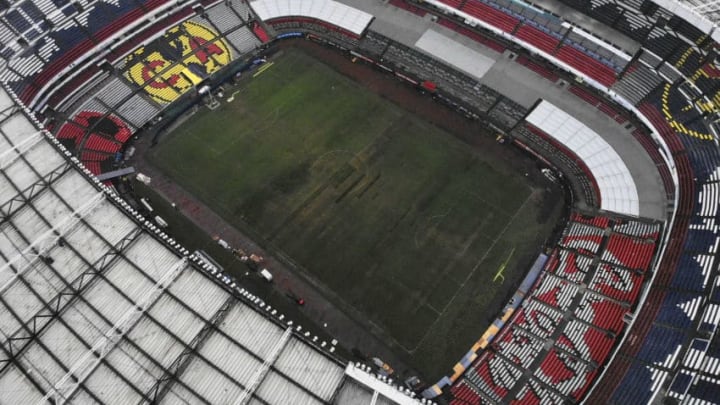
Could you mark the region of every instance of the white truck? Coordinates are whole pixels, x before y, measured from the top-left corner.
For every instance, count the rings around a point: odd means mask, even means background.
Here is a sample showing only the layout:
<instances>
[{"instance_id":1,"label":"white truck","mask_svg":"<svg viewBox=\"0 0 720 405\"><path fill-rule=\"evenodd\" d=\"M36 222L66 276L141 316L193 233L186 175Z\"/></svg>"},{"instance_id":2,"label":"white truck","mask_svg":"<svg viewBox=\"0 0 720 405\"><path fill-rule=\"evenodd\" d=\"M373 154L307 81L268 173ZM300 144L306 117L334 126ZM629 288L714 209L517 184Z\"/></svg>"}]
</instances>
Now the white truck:
<instances>
[{"instance_id":1,"label":"white truck","mask_svg":"<svg viewBox=\"0 0 720 405\"><path fill-rule=\"evenodd\" d=\"M273 275L265 268L263 268L259 273L262 278L263 278L268 282L272 282L273 278Z\"/></svg>"}]
</instances>

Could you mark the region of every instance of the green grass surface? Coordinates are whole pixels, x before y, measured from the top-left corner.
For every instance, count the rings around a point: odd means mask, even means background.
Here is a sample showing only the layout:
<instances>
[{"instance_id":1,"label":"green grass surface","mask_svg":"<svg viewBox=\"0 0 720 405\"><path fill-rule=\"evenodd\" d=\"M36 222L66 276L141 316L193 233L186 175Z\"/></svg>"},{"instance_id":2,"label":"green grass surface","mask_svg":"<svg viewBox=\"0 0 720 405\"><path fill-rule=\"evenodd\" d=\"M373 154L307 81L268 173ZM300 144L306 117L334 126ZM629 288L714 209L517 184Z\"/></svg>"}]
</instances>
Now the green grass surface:
<instances>
[{"instance_id":1,"label":"green grass surface","mask_svg":"<svg viewBox=\"0 0 720 405\"><path fill-rule=\"evenodd\" d=\"M539 195L524 176L487 156L481 156L451 135L370 92L296 49L277 57L275 65L256 78L245 80L232 103L225 103L217 111L202 110L158 145L150 157L155 165L222 215L229 223L249 233L273 252L292 260L300 269L343 298L338 307L352 306L392 337L391 345L404 349L411 364L427 375L440 375L464 354L488 324L488 307L495 311L525 271L554 221L539 220ZM506 261L505 281L492 282L498 269Z\"/></svg>"}]
</instances>

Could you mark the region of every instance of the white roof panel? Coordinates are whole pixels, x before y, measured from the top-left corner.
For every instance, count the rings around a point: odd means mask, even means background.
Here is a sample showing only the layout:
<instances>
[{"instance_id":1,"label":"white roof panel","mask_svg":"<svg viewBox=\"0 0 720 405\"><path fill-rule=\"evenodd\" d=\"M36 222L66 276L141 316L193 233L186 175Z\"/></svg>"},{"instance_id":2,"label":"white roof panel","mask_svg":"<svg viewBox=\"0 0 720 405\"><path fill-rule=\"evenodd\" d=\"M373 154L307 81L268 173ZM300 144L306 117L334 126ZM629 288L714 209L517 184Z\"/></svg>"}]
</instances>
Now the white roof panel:
<instances>
[{"instance_id":1,"label":"white roof panel","mask_svg":"<svg viewBox=\"0 0 720 405\"><path fill-rule=\"evenodd\" d=\"M276 369L294 380L299 382L324 400L329 401L343 378L344 371L343 367L317 352L298 340L291 340L284 348L281 354L275 362Z\"/></svg>"},{"instance_id":2,"label":"white roof panel","mask_svg":"<svg viewBox=\"0 0 720 405\"><path fill-rule=\"evenodd\" d=\"M261 20L270 20L283 17L308 17L329 23L342 28L359 36L363 33L374 17L370 14L338 2L331 0L306 0L302 1L292 0L256 0L249 3Z\"/></svg>"},{"instance_id":3,"label":"white roof panel","mask_svg":"<svg viewBox=\"0 0 720 405\"><path fill-rule=\"evenodd\" d=\"M134 244L127 249L125 253L126 258L144 270L145 274L154 280L158 280L162 276L171 269L178 259L175 253L166 248L159 242L152 238L144 238L143 243L139 243Z\"/></svg>"},{"instance_id":4,"label":"white roof panel","mask_svg":"<svg viewBox=\"0 0 720 405\"><path fill-rule=\"evenodd\" d=\"M82 404L96 404L97 402L86 390L82 389L78 389L75 393L71 399L73 403Z\"/></svg>"},{"instance_id":5,"label":"white roof panel","mask_svg":"<svg viewBox=\"0 0 720 405\"><path fill-rule=\"evenodd\" d=\"M214 333L206 339L206 344L201 348L200 352L206 359L243 386L248 386L255 372L262 366L262 362L222 334L218 333Z\"/></svg>"},{"instance_id":6,"label":"white roof panel","mask_svg":"<svg viewBox=\"0 0 720 405\"><path fill-rule=\"evenodd\" d=\"M12 144L16 145L19 144L28 137L38 133L38 130L21 114L14 114L8 118L0 125L0 129ZM1 140L5 143L5 138Z\"/></svg>"},{"instance_id":7,"label":"white roof panel","mask_svg":"<svg viewBox=\"0 0 720 405\"><path fill-rule=\"evenodd\" d=\"M37 375L39 375L43 378L34 380L46 391L52 387L47 381L58 381L66 372L47 351L37 344L33 344L26 349L19 361L20 365L26 369L30 369Z\"/></svg>"},{"instance_id":8,"label":"white roof panel","mask_svg":"<svg viewBox=\"0 0 720 405\"><path fill-rule=\"evenodd\" d=\"M526 118L527 122L537 127L564 145L581 159L588 167L600 191L600 204L602 209L628 215L639 216L639 199L637 189L633 178L628 168L614 149L598 134L581 122L544 99Z\"/></svg>"},{"instance_id":9,"label":"white roof panel","mask_svg":"<svg viewBox=\"0 0 720 405\"><path fill-rule=\"evenodd\" d=\"M17 331L21 329L21 324L12 314L9 310L9 307L2 303L0 303L0 341L3 345L7 341L7 337L13 335Z\"/></svg>"},{"instance_id":10,"label":"white roof panel","mask_svg":"<svg viewBox=\"0 0 720 405\"><path fill-rule=\"evenodd\" d=\"M143 402L139 393L131 386L126 382L119 378L116 373L104 364L100 364L97 368L88 378L84 384L87 390L89 391L99 399L105 403L116 403L120 402L137 404ZM80 398L73 398L78 403L82 403ZM113 381L113 384L108 384L108 381Z\"/></svg>"},{"instance_id":11,"label":"white roof panel","mask_svg":"<svg viewBox=\"0 0 720 405\"><path fill-rule=\"evenodd\" d=\"M156 363L155 363L148 357L129 344L127 341L123 341L113 350L108 355L105 359L108 363L128 380L137 386L140 390L145 392L151 388L155 381L163 376L163 372Z\"/></svg>"},{"instance_id":12,"label":"white roof panel","mask_svg":"<svg viewBox=\"0 0 720 405\"><path fill-rule=\"evenodd\" d=\"M271 353L272 349L280 339L284 330L277 325L268 321L254 310L244 306L235 306L226 317L219 328L232 337L249 350L255 353L260 357L264 359Z\"/></svg>"},{"instance_id":13,"label":"white roof panel","mask_svg":"<svg viewBox=\"0 0 720 405\"><path fill-rule=\"evenodd\" d=\"M98 280L88 288L84 295L85 299L109 321L113 324L119 320L121 316L132 308L132 304L125 299L120 293L107 282ZM122 271L121 267L129 266L124 262L118 262L106 273L106 277L118 272L121 278L127 278L131 284L133 283L141 277L129 271Z\"/></svg>"},{"instance_id":14,"label":"white roof panel","mask_svg":"<svg viewBox=\"0 0 720 405\"><path fill-rule=\"evenodd\" d=\"M24 157L32 167L36 171L41 175L45 175L47 173L63 164L63 160L60 155L53 153L49 153L49 146L44 142L42 142L32 147L32 148L24 153Z\"/></svg>"},{"instance_id":15,"label":"white roof panel","mask_svg":"<svg viewBox=\"0 0 720 405\"><path fill-rule=\"evenodd\" d=\"M38 403L42 399L42 395L20 370L14 365L10 365L4 372L3 377L0 381L0 391L3 395L3 401L7 401L7 403L16 404Z\"/></svg>"},{"instance_id":16,"label":"white roof panel","mask_svg":"<svg viewBox=\"0 0 720 405\"><path fill-rule=\"evenodd\" d=\"M258 397L272 405L298 404L311 405L324 403L274 371L270 371L256 391Z\"/></svg>"},{"instance_id":17,"label":"white roof panel","mask_svg":"<svg viewBox=\"0 0 720 405\"><path fill-rule=\"evenodd\" d=\"M201 404L202 400L200 399L193 393L187 388L181 384L177 383L172 383L170 387L160 403L173 405L182 403L193 404Z\"/></svg>"},{"instance_id":18,"label":"white roof panel","mask_svg":"<svg viewBox=\"0 0 720 405\"><path fill-rule=\"evenodd\" d=\"M199 332L205 324L204 320L198 317L185 307L176 299L166 294L165 294L158 299L156 304L147 312L158 322L162 324L182 342L189 344L192 340Z\"/></svg>"},{"instance_id":19,"label":"white roof panel","mask_svg":"<svg viewBox=\"0 0 720 405\"><path fill-rule=\"evenodd\" d=\"M28 288L24 283L14 283L11 288L3 293L3 301L15 314L21 322L27 322L33 315L37 314L44 305ZM16 325L12 322L7 324L3 323L3 329L8 325Z\"/></svg>"},{"instance_id":20,"label":"white roof panel","mask_svg":"<svg viewBox=\"0 0 720 405\"><path fill-rule=\"evenodd\" d=\"M200 359L193 358L188 366L180 377L181 381L186 384L199 394L205 398L211 403L216 404L225 403L229 403L236 398L242 393L244 388L213 368L208 364ZM169 404L173 402L164 401Z\"/></svg>"},{"instance_id":21,"label":"white roof panel","mask_svg":"<svg viewBox=\"0 0 720 405\"><path fill-rule=\"evenodd\" d=\"M716 1L708 0L652 0L656 3L672 13L681 17L705 33L709 33L713 26L717 26L717 23L720 18L720 6Z\"/></svg>"},{"instance_id":22,"label":"white roof panel","mask_svg":"<svg viewBox=\"0 0 720 405\"><path fill-rule=\"evenodd\" d=\"M210 320L227 299L227 293L214 283L203 282L204 277L197 272L185 272L176 279L174 283L170 286L169 291L185 304L195 311L206 320Z\"/></svg>"},{"instance_id":23,"label":"white roof panel","mask_svg":"<svg viewBox=\"0 0 720 405\"><path fill-rule=\"evenodd\" d=\"M179 340L161 328L157 323L145 316L139 320L135 327L127 333L128 338L134 342L142 350L149 356L156 360L161 366L167 368L183 351L184 347Z\"/></svg>"}]
</instances>

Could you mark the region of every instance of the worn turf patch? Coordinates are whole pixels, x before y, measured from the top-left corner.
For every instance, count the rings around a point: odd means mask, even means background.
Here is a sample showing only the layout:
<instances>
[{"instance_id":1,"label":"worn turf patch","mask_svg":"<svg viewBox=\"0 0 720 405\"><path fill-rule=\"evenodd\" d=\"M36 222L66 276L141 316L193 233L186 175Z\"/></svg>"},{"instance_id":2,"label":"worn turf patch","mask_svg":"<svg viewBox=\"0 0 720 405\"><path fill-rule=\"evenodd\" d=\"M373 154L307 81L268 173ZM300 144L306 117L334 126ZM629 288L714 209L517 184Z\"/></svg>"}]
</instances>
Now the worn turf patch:
<instances>
[{"instance_id":1,"label":"worn turf patch","mask_svg":"<svg viewBox=\"0 0 720 405\"><path fill-rule=\"evenodd\" d=\"M213 208L230 223L256 237L258 241L341 298L337 307L357 310L364 318L359 321L379 325L390 338L389 344L403 349L416 367L430 375L449 369L479 336L489 320L488 305L502 302L530 263L553 223L538 217L543 191L493 157L481 155L453 136L372 93L297 49L275 58L273 67L255 78L245 80L233 101L214 111L201 111L159 144L150 157L158 167ZM501 266L503 279L494 277Z\"/></svg>"}]
</instances>

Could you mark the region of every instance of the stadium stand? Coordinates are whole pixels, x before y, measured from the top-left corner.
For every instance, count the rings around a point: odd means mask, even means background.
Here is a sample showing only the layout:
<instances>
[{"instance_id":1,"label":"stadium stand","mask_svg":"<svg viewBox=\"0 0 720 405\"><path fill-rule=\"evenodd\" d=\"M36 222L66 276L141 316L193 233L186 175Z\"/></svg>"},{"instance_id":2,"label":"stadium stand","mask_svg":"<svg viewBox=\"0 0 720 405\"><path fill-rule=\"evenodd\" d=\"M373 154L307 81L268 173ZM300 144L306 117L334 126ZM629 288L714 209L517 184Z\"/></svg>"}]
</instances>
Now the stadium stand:
<instances>
[{"instance_id":1,"label":"stadium stand","mask_svg":"<svg viewBox=\"0 0 720 405\"><path fill-rule=\"evenodd\" d=\"M5 77L0 94L0 149L3 153L0 204L3 208L0 242L1 271L5 274L0 301L3 308L0 327L3 331L0 382L3 400L18 403L39 402L78 403L123 401L157 403L242 401L268 404L305 403L328 403L338 398L352 398L358 389L386 403L418 403L400 389L374 377L367 366L343 363L331 353L335 348L325 342L313 342L270 307L179 245L93 177L107 160L127 142L135 130L160 112L164 105L154 100L145 83L134 83L124 74L100 75L92 69L66 85L81 95L53 99L53 108L67 112L70 118L55 123L56 138L45 132L11 89L40 88L46 84L23 60L23 80ZM88 34L103 38L165 2L96 3L78 14L74 8L65 16L73 23L89 24ZM1 18L24 28L17 16L39 18L39 14L16 11L33 6L33 2L22 2ZM214 58L212 42L191 54L192 59ZM259 43L258 37L242 35L232 44ZM240 18L219 22L232 35ZM64 53L53 73L69 64L72 56ZM55 13L54 3L42 2L42 13ZM186 25L166 31L192 33L194 27ZM116 66L120 73L133 67L122 59ZM91 52L88 48L80 48L72 59ZM32 36L28 27L23 36Z\"/></svg>"},{"instance_id":2,"label":"stadium stand","mask_svg":"<svg viewBox=\"0 0 720 405\"><path fill-rule=\"evenodd\" d=\"M589 288L599 292L606 296L629 304L635 302L642 288L643 274L633 270L626 269L606 263L599 263L597 270L590 283Z\"/></svg>"},{"instance_id":3,"label":"stadium stand","mask_svg":"<svg viewBox=\"0 0 720 405\"><path fill-rule=\"evenodd\" d=\"M530 25L522 24L515 33L515 36L519 39L528 42L537 48L550 54L554 53L555 49L559 46L560 40L556 37Z\"/></svg>"},{"instance_id":4,"label":"stadium stand","mask_svg":"<svg viewBox=\"0 0 720 405\"><path fill-rule=\"evenodd\" d=\"M625 163L613 148L598 134L579 121L551 103L544 100L525 118L527 122L554 139L583 161L597 185L599 204L601 209L634 216L639 215L639 205L637 189L634 180Z\"/></svg>"},{"instance_id":5,"label":"stadium stand","mask_svg":"<svg viewBox=\"0 0 720 405\"><path fill-rule=\"evenodd\" d=\"M154 226L68 158L60 142L36 128L39 123L28 119L25 111L16 108L0 124L2 151L11 151L14 159L4 159L0 198L3 214L2 235L3 279L1 327L3 331L0 384L4 400L21 403L51 400L58 402L115 402L120 398L131 401L175 403L179 401L221 402L231 398L249 397L267 403L285 404L304 397L304 403L325 403L359 384L374 394L376 384L385 396L410 398L350 363L346 366L276 317L269 316L271 309L223 274L217 273ZM0 105L5 112L18 101L0 89Z\"/></svg>"},{"instance_id":6,"label":"stadium stand","mask_svg":"<svg viewBox=\"0 0 720 405\"><path fill-rule=\"evenodd\" d=\"M564 45L557 49L555 56L560 60L576 68L582 72L595 79L602 84L610 87L615 81L615 72L602 64L584 52L571 45Z\"/></svg>"},{"instance_id":7,"label":"stadium stand","mask_svg":"<svg viewBox=\"0 0 720 405\"><path fill-rule=\"evenodd\" d=\"M563 277L572 282L579 283L586 279L587 275L590 270L590 265L592 261L592 258L578 254L577 252L571 250L561 249L556 249L555 252L557 255L557 268L548 267L548 271L554 272L558 275Z\"/></svg>"},{"instance_id":8,"label":"stadium stand","mask_svg":"<svg viewBox=\"0 0 720 405\"><path fill-rule=\"evenodd\" d=\"M292 36L301 33L310 33L336 46L341 46L345 49L353 49L357 47L360 38L373 18L372 15L334 1L326 0L313 0L304 4L285 0L262 0L253 2L252 7L264 24L281 37L283 33ZM269 40L268 35L260 25L256 23L252 27L254 33L263 43Z\"/></svg>"},{"instance_id":9,"label":"stadium stand","mask_svg":"<svg viewBox=\"0 0 720 405\"><path fill-rule=\"evenodd\" d=\"M421 17L422 17L426 14L425 10L419 7L417 7L405 2L404 0L390 0L390 4L394 5L393 6L401 8L406 10Z\"/></svg>"},{"instance_id":10,"label":"stadium stand","mask_svg":"<svg viewBox=\"0 0 720 405\"><path fill-rule=\"evenodd\" d=\"M539 384L549 387L557 397L576 401L582 398L619 339L624 326L624 317L637 302L643 283L644 273L648 271L660 231L660 225L617 217L590 215L573 211L560 243L564 247L554 249L540 276L518 310L493 340L488 350L477 358L468 372L455 384L464 384L463 393L471 392L498 402L514 398L523 398ZM639 238L648 238L649 249L623 264L635 266L630 270L604 262L606 256L614 258L617 250L613 242L619 235L629 239L631 234ZM493 364L506 361L513 363L522 370L532 370L532 375L508 374L507 369ZM547 348L547 342L552 342L554 346ZM464 403L456 400L453 404ZM502 379L503 385L497 383Z\"/></svg>"},{"instance_id":11,"label":"stadium stand","mask_svg":"<svg viewBox=\"0 0 720 405\"><path fill-rule=\"evenodd\" d=\"M559 78L558 74L553 71L547 67L542 65L539 63L528 58L524 55L519 55L516 62L524 66L533 71L539 75L552 82L556 82Z\"/></svg>"},{"instance_id":12,"label":"stadium stand","mask_svg":"<svg viewBox=\"0 0 720 405\"><path fill-rule=\"evenodd\" d=\"M428 57L422 53L397 43L392 43L383 55L384 63L394 66L403 66L410 73L420 78L433 80L438 86L442 88L450 95L482 112L487 112L492 106L496 104L501 95L488 87L481 84L476 80L463 73L446 69L442 63Z\"/></svg>"},{"instance_id":13,"label":"stadium stand","mask_svg":"<svg viewBox=\"0 0 720 405\"><path fill-rule=\"evenodd\" d=\"M9 151L2 160L3 268L9 275L2 293L4 344L0 391L13 394L16 403L49 399L95 402L121 397L137 402L220 401L218 386L265 403L283 403L299 397L310 403L357 396L394 396L381 382L368 389L361 366L343 364L261 310L254 297L223 274L214 274L91 177L140 128L194 87L177 78L178 61L165 57L148 60L155 48L166 47L168 36L200 36L205 42L182 56L199 61L198 76L206 79L281 33L303 31L380 59L417 82L430 80L438 85L437 99L473 114L484 114L549 158L553 154L563 172L576 175L589 207L599 208L606 200L601 183L583 164L562 153L531 125L519 124L526 113L496 91L422 53L367 29L373 16L357 13L358 24L340 21L326 10L313 14L291 8L306 2L328 7L330 0L205 2L199 15L185 2L153 1L75 2L26 0L0 3L1 151ZM641 48L634 56L590 38L582 29L522 2L433 0L408 3L395 0L391 3L417 14L435 13L439 23L501 53L513 42L544 59L519 55L518 62L553 82L571 72L600 93L573 84L570 91L613 118L629 116L635 137L657 164L669 197L674 198L665 226L622 215L636 215L632 208L571 214L562 240L552 248L537 283L491 344L451 386L453 404L494 402L515 403L648 403L661 394L687 404L718 399L720 277L717 264L719 155L714 121L720 97L715 61L717 8L709 2L559 0L636 41ZM49 122L57 139L44 134L32 117L47 105L59 115ZM217 347L228 348L247 361L245 370L234 369ZM253 330L277 344L253 340ZM149 332L159 337L155 343L138 338ZM261 364L270 361L274 368L270 373ZM236 319L235 329L221 322ZM247 378L256 374L263 377L254 383ZM145 289L128 288L131 281ZM161 15L152 22L144 15Z\"/></svg>"},{"instance_id":14,"label":"stadium stand","mask_svg":"<svg viewBox=\"0 0 720 405\"><path fill-rule=\"evenodd\" d=\"M121 152L129 136L107 140L105 136L92 132L92 126L83 121L83 114L94 112L100 115L106 114L131 133L144 126L156 117L170 101L178 99L193 86L186 78L197 73L199 80L210 75L229 63L255 50L262 43L246 25L241 15L249 16L248 6L238 4L231 7L223 2L204 9L201 15L193 16L190 8L182 8L148 28L150 34L136 36L127 42L135 45L135 49L124 45L115 49L113 55L115 74L110 75L95 68L73 78L63 88L73 91L61 98L61 92L50 98L50 107L57 112L65 112L68 117L62 125L54 125L59 139L74 139L75 145L64 143L80 157L92 156L84 153L85 149L106 154L106 159L84 160L95 175L113 168L116 153ZM175 59L164 51L166 44L175 44L174 38L187 39L189 47L184 49L181 58L191 73L183 67L168 67ZM87 133L77 135L74 131L77 127L87 128ZM152 72L159 73L152 80L148 79ZM213 30L222 27L219 33ZM138 63L139 58L146 58Z\"/></svg>"},{"instance_id":15,"label":"stadium stand","mask_svg":"<svg viewBox=\"0 0 720 405\"><path fill-rule=\"evenodd\" d=\"M104 50L101 44L107 44L118 35L122 35L144 19L139 18L148 10L131 0L119 0L112 5L103 3L89 5L84 7L78 3L74 3L47 8L45 13L31 15L17 12L22 18L17 17L14 9L3 17L6 24L12 27L15 25L30 26L37 24L46 24L46 20L58 19L40 36L25 41L42 50L42 60L30 54L35 62L29 63L23 57L9 59L23 66L22 70L9 69L3 71L3 75L0 79L8 83L15 92L27 103L31 103L41 88L71 73L69 67L75 67L79 60L87 58L96 53ZM156 3L160 10L171 10L179 6L173 3L162 1ZM23 5L32 2L26 1Z\"/></svg>"},{"instance_id":16,"label":"stadium stand","mask_svg":"<svg viewBox=\"0 0 720 405\"><path fill-rule=\"evenodd\" d=\"M599 199L599 190L596 182L589 169L582 160L577 158L575 154L544 132L537 128L531 124L526 123L517 127L510 133L515 137L514 142L524 149L535 152L544 157L545 161L552 167L559 168L559 171L574 178L572 184L576 198L581 199L589 206L597 206Z\"/></svg>"},{"instance_id":17,"label":"stadium stand","mask_svg":"<svg viewBox=\"0 0 720 405\"><path fill-rule=\"evenodd\" d=\"M90 163L89 169L96 175L100 174L102 168L100 163L114 158L115 153L119 151L124 143L129 139L132 133L132 129L126 125L124 121L115 115L89 110L82 110L75 114L72 122L66 122L60 127L56 136L67 147L80 157L83 163ZM98 158L105 155L104 159Z\"/></svg>"},{"instance_id":18,"label":"stadium stand","mask_svg":"<svg viewBox=\"0 0 720 405\"><path fill-rule=\"evenodd\" d=\"M701 65L697 58L707 52L671 38L695 36L693 43L698 44L705 40L690 23L673 16L680 23L674 32L654 33L641 41L648 51L642 51L638 60L643 63L624 77L617 87L619 92L638 106L638 110L646 117L667 144L678 169L679 184L677 214L672 234L674 239L669 245L639 316L647 316L633 330L633 341L644 342L640 345L625 344L618 349L624 359L618 358L609 368L588 400L592 403L610 398L610 403L622 403L626 401L645 403L658 394L661 386L669 389L667 396L684 401L712 401L712 389L707 389L707 380L694 382L688 377L700 375L686 366L685 359L696 359L705 349L705 343L693 343L684 355L681 349L688 333L715 330L717 322L704 323L703 319L715 306L712 296L710 263L714 261L717 235L708 228L706 217L714 215L717 209L717 199L698 197L703 189L713 193L714 173L717 169L717 146L703 143L716 138L705 120L688 108L694 102L686 97L692 91L679 89L683 86L666 82L677 75L669 75L668 63L673 64L689 79L696 74L695 67ZM617 231L642 237L645 230L619 227ZM695 101L697 108L702 109L708 105ZM662 325L671 325L687 330L670 329ZM703 386L697 391L692 390L693 386ZM695 77L706 77L702 72ZM645 150L656 150L653 145Z\"/></svg>"},{"instance_id":19,"label":"stadium stand","mask_svg":"<svg viewBox=\"0 0 720 405\"><path fill-rule=\"evenodd\" d=\"M417 4L433 6L428 10L438 12L441 17L447 14L455 15L460 22L472 28L479 26L504 38L511 38L516 43L522 45L533 53L552 56L565 67L573 69L591 78L601 85L607 87L611 86L615 83L617 74L623 70L630 58L628 54L596 39L580 28L562 22L559 17L553 16L529 5L519 5L518 11L508 3L500 1L484 0L472 0L463 2L427 0ZM482 37L481 32L477 30L476 37Z\"/></svg>"},{"instance_id":20,"label":"stadium stand","mask_svg":"<svg viewBox=\"0 0 720 405\"><path fill-rule=\"evenodd\" d=\"M638 59L636 63L630 66L623 77L613 86L613 90L617 92L634 104L639 103L643 98L660 84L662 80L653 70Z\"/></svg>"},{"instance_id":21,"label":"stadium stand","mask_svg":"<svg viewBox=\"0 0 720 405\"><path fill-rule=\"evenodd\" d=\"M475 366L469 369L465 379L469 385L476 387L484 396L496 401L504 397L522 374L521 370L517 368L508 361L490 352L486 357Z\"/></svg>"},{"instance_id":22,"label":"stadium stand","mask_svg":"<svg viewBox=\"0 0 720 405\"><path fill-rule=\"evenodd\" d=\"M571 223L565 233L560 242L560 245L566 248L575 250L583 254L594 256L599 251L603 238L603 230L598 228L576 223Z\"/></svg>"},{"instance_id":23,"label":"stadium stand","mask_svg":"<svg viewBox=\"0 0 720 405\"><path fill-rule=\"evenodd\" d=\"M477 32L474 30L459 24L451 20L443 18L439 18L437 23L459 33L500 53L504 52L507 46L501 42L495 39Z\"/></svg>"},{"instance_id":24,"label":"stadium stand","mask_svg":"<svg viewBox=\"0 0 720 405\"><path fill-rule=\"evenodd\" d=\"M480 1L474 0L469 0L464 2L461 10L474 17L482 20L498 28L503 31L511 33L514 32L520 21L515 17L500 10L490 5Z\"/></svg>"},{"instance_id":25,"label":"stadium stand","mask_svg":"<svg viewBox=\"0 0 720 405\"><path fill-rule=\"evenodd\" d=\"M390 43L389 39L383 36L372 31L370 31L359 41L359 48L362 52L367 53L379 59L384 55Z\"/></svg>"}]
</instances>

